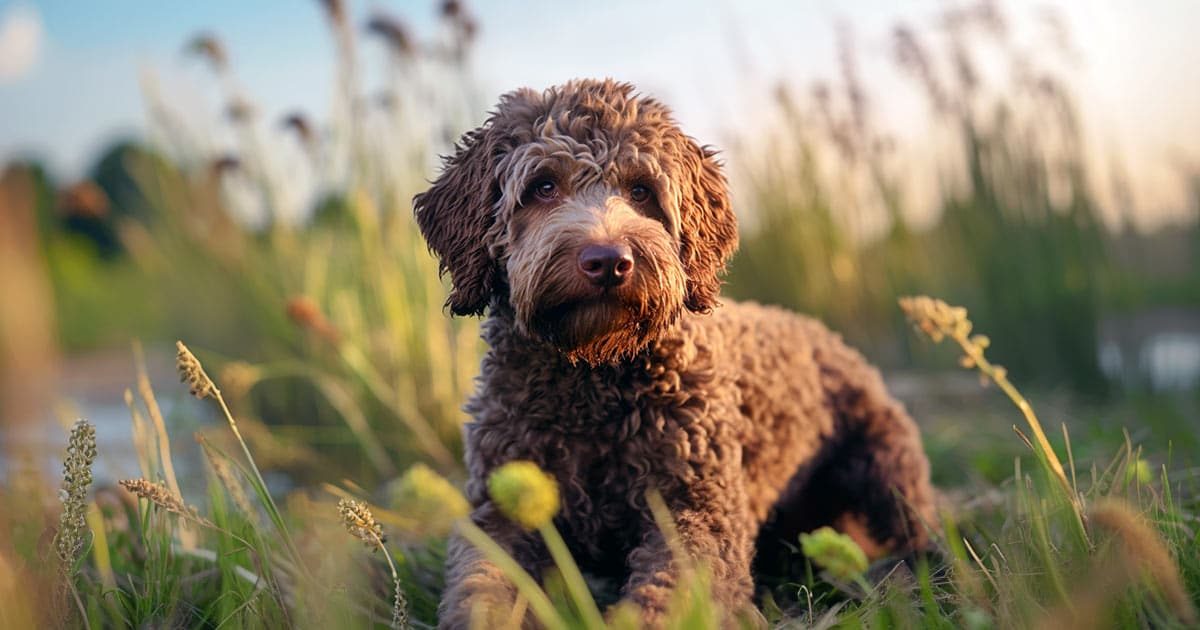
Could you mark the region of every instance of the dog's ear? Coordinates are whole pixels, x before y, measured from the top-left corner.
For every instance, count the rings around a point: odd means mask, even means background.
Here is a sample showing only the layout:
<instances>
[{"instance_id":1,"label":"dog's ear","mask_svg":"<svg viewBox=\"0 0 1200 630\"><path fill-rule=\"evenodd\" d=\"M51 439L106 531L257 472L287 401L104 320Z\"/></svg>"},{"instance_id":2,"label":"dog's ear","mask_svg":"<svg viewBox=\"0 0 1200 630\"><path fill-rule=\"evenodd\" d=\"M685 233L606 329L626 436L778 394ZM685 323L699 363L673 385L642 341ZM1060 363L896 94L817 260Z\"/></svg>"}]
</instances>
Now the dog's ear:
<instances>
[{"instance_id":1,"label":"dog's ear","mask_svg":"<svg viewBox=\"0 0 1200 630\"><path fill-rule=\"evenodd\" d=\"M440 273L450 272L453 287L446 303L454 315L480 315L487 306L497 281L497 266L489 252L485 236L495 219L493 209L499 197L499 189L494 173L496 150L495 131L490 120L482 126L465 134L456 147L455 154L446 158L442 172L429 189L414 197L414 212L421 232L430 247L439 258Z\"/></svg>"},{"instance_id":2,"label":"dog's ear","mask_svg":"<svg viewBox=\"0 0 1200 630\"><path fill-rule=\"evenodd\" d=\"M680 213L681 231L681 259L688 277L685 304L692 312L707 312L717 306L722 274L738 243L737 222L730 200L726 180L714 149L699 146L689 138L685 143L682 163L684 171Z\"/></svg>"}]
</instances>

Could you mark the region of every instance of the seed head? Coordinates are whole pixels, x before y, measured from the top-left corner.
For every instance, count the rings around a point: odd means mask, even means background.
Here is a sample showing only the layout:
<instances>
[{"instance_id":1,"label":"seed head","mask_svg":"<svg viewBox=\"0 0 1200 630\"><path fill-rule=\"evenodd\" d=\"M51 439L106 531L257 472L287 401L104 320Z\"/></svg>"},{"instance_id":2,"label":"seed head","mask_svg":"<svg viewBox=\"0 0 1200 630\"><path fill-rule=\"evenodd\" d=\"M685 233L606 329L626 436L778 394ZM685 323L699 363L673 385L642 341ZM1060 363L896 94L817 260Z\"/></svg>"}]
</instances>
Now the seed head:
<instances>
[{"instance_id":1,"label":"seed head","mask_svg":"<svg viewBox=\"0 0 1200 630\"><path fill-rule=\"evenodd\" d=\"M195 507L187 505L182 498L174 493L161 483L155 483L143 478L120 480L119 484L128 491L166 511L193 520L203 523L209 523L200 516L198 511Z\"/></svg>"},{"instance_id":2,"label":"seed head","mask_svg":"<svg viewBox=\"0 0 1200 630\"><path fill-rule=\"evenodd\" d=\"M959 336L966 339L970 333L972 326L965 308L951 306L944 301L926 296L900 297L899 306L912 323L935 342L939 342L946 336Z\"/></svg>"},{"instance_id":3,"label":"seed head","mask_svg":"<svg viewBox=\"0 0 1200 630\"><path fill-rule=\"evenodd\" d=\"M413 56L417 50L409 29L405 23L399 19L382 11L377 11L370 19L367 24L368 32L378 35L386 42L392 53L401 58L408 58Z\"/></svg>"},{"instance_id":4,"label":"seed head","mask_svg":"<svg viewBox=\"0 0 1200 630\"><path fill-rule=\"evenodd\" d=\"M181 340L176 342L177 349L176 366L182 381L187 384L193 396L199 399L217 396L219 392L214 383L206 373L198 360Z\"/></svg>"},{"instance_id":5,"label":"seed head","mask_svg":"<svg viewBox=\"0 0 1200 630\"><path fill-rule=\"evenodd\" d=\"M228 65L228 56L223 45L217 37L211 34L205 33L194 37L185 48L185 52L203 57L218 71L224 71Z\"/></svg>"},{"instance_id":6,"label":"seed head","mask_svg":"<svg viewBox=\"0 0 1200 630\"><path fill-rule=\"evenodd\" d=\"M360 540L368 547L379 548L386 540L381 526L376 520L366 503L351 499L341 499L338 504L338 510L344 525L349 533Z\"/></svg>"},{"instance_id":7,"label":"seed head","mask_svg":"<svg viewBox=\"0 0 1200 630\"><path fill-rule=\"evenodd\" d=\"M1116 500L1108 499L1097 503L1090 512L1090 521L1094 527L1110 532L1119 542L1122 559L1129 574L1139 575L1157 586L1166 602L1179 619L1189 626L1197 621L1197 613L1180 576L1179 570L1167 547L1157 532L1126 504Z\"/></svg>"},{"instance_id":8,"label":"seed head","mask_svg":"<svg viewBox=\"0 0 1200 630\"><path fill-rule=\"evenodd\" d=\"M799 536L803 553L815 563L837 578L843 580L853 580L859 578L868 567L866 555L853 539L827 526Z\"/></svg>"},{"instance_id":9,"label":"seed head","mask_svg":"<svg viewBox=\"0 0 1200 630\"><path fill-rule=\"evenodd\" d=\"M65 571L73 565L84 545L87 528L86 520L87 496L93 477L91 468L97 455L94 425L86 420L78 419L72 428L63 467L63 481L58 495L63 504L59 530L56 536L56 551Z\"/></svg>"},{"instance_id":10,"label":"seed head","mask_svg":"<svg viewBox=\"0 0 1200 630\"><path fill-rule=\"evenodd\" d=\"M541 470L537 465L529 461L513 461L503 465L490 474L487 482L489 494L503 513L509 518L529 530L537 529L549 523L559 509L559 491L555 479Z\"/></svg>"}]
</instances>

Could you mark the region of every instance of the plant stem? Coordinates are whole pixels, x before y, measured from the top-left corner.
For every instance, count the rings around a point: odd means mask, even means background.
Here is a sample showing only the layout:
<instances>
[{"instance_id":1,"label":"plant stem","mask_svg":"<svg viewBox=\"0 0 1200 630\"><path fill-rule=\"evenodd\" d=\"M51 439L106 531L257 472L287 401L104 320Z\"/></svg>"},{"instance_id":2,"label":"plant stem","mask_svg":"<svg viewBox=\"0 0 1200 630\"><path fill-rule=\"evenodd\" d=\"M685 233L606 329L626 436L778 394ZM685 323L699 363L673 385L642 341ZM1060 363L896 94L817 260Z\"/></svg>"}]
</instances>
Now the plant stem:
<instances>
[{"instance_id":1,"label":"plant stem","mask_svg":"<svg viewBox=\"0 0 1200 630\"><path fill-rule=\"evenodd\" d=\"M585 581L560 534L551 521L539 528L540 533L565 582L567 588L578 610L582 616L585 627L592 630L597 630L605 628L605 622Z\"/></svg>"},{"instance_id":2,"label":"plant stem","mask_svg":"<svg viewBox=\"0 0 1200 630\"><path fill-rule=\"evenodd\" d=\"M534 614L547 630L567 630L568 625L555 608L545 593L532 577L502 548L482 530L467 519L459 523L460 533L492 562L498 566L508 579L512 581L519 593L527 599Z\"/></svg>"}]
</instances>

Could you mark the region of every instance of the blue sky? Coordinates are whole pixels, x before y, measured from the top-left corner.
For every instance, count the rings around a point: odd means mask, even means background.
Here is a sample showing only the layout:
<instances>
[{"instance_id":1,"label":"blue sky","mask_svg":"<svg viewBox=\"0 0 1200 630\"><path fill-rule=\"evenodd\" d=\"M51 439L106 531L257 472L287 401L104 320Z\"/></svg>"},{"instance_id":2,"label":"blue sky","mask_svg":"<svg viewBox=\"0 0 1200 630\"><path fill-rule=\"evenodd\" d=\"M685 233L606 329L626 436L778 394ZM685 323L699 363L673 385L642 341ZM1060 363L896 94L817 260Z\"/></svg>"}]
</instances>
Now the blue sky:
<instances>
[{"instance_id":1,"label":"blue sky","mask_svg":"<svg viewBox=\"0 0 1200 630\"><path fill-rule=\"evenodd\" d=\"M881 116L907 141L920 144L924 111L910 84L898 78L889 59L888 38L891 25L900 17L927 27L946 0L765 1L627 0L579 3L548 0L511 0L469 3L483 28L473 62L484 92L493 95L524 84L539 87L577 76L612 76L630 80L670 102L691 134L719 144L723 132L755 126L772 82L781 79L799 86L836 73L835 27L841 21L852 24L869 84L882 93ZM211 80L195 60L181 56L182 44L199 31L217 32L230 51L238 77L268 117L299 107L319 117L329 106L333 51L319 2L299 0L0 1L0 160L20 155L39 155L62 177L77 177L111 138L139 132L144 123L138 72L152 70L173 100L196 101L196 107L217 106ZM1074 78L1086 104L1085 117L1093 150L1100 156L1116 155L1134 171L1136 192L1147 207L1166 217L1183 199L1174 165L1181 159L1200 160L1200 85L1193 66L1200 53L1194 30L1200 22L1200 1L1174 0L1063 2L1054 5L1065 17L1082 60ZM349 2L358 25L377 6L403 17L418 32L430 32L435 18L433 1ZM1015 0L1002 4L1015 22L1032 22L1046 2ZM379 61L381 52L364 43L364 60Z\"/></svg>"}]
</instances>

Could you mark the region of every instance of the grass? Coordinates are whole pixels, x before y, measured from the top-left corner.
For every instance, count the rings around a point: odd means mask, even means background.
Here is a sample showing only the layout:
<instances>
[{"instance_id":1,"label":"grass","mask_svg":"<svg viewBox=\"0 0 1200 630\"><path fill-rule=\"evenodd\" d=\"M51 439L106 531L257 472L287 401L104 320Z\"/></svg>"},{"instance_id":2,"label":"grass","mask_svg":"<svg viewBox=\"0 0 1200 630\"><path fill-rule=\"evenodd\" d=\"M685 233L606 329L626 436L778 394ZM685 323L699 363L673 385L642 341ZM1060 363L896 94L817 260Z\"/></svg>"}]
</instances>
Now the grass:
<instances>
[{"instance_id":1,"label":"grass","mask_svg":"<svg viewBox=\"0 0 1200 630\"><path fill-rule=\"evenodd\" d=\"M204 410L197 444L173 434L144 368L126 393L140 475L122 488L84 484L84 458L70 456L62 506L30 453L9 453L0 516L0 628L42 625L236 627L433 625L442 588L446 533L454 525L509 571L527 610L551 627L637 627L635 610L599 611L551 524L533 524L555 555L556 568L547 576L524 576L487 537L462 524L460 407L481 356L477 322L446 318L437 267L411 221L409 199L423 188L435 155L482 110L464 60L472 32L462 14L443 16L444 37L415 46L394 16L377 16L370 37L381 36L389 87L372 98L362 92L355 34L335 1L327 12L338 61L335 115L323 126L293 112L281 128L258 119L218 37L193 40L187 52L213 70L214 86L232 114L222 125L236 144L216 152L199 140L215 131L178 114L149 77L144 83L155 148L119 147L93 173L110 202L108 215L59 204L75 223L59 222L51 184L40 174L41 258L55 292L60 335L73 350L143 335L151 346L183 337L199 351L178 347L182 374ZM1127 406L1088 407L1084 422L1036 397L1042 419L1013 383L1066 384L1096 395L1094 323L1109 301L1135 307L1156 291L1153 274L1113 268L1077 145L1044 144L1033 123L1071 132L1074 106L1062 91L1039 97L1024 86L995 101L955 83L954 75L935 73L937 51L912 32L898 29L896 53L928 95L935 119L947 131L961 177L946 177L938 224L921 231L907 224L907 193L884 134L871 124L869 89L855 82L853 46L844 44L842 90L818 89L810 100L781 91L776 144L748 144L728 155L741 208L751 208L729 287L735 296L785 304L826 318L883 363L939 369L948 363L946 352L911 335L894 299L914 291L943 294L971 306L979 327L997 335L996 348L963 327L967 314L927 301L906 303L923 331L952 340L967 362L1017 405L1018 415L999 396L951 402L952 413L921 414L936 481L948 493L937 553L910 567L879 565L860 572L840 538L806 538L810 553L797 575L761 586L761 612L773 627L916 627L1185 626L1200 594L1200 507L1193 436L1164 437L1191 425L1190 406L1133 396ZM716 627L721 616L709 597L703 567L690 567L669 617L674 628ZM171 460L186 448L203 453L203 495L184 496L192 487ZM950 33L944 61L969 63L970 33ZM886 217L883 236L865 241L855 231L873 210ZM661 507L655 516L671 541L671 517ZM90 451L73 435L75 454Z\"/></svg>"},{"instance_id":2,"label":"grass","mask_svg":"<svg viewBox=\"0 0 1200 630\"><path fill-rule=\"evenodd\" d=\"M170 465L157 446L167 436L152 432L139 445L139 460L152 463L146 478L122 481L128 497L88 493L96 454L93 430L85 420L75 424L66 462L57 562L39 563L37 546L6 550L0 600L31 603L28 609L5 607L10 618L102 627L168 623L189 626L427 626L433 624L445 534L403 516L408 513L464 514L458 491L424 467L413 470L427 494L406 494L408 503L384 506L351 497L364 491L349 482L290 495L282 507L272 495L217 386L182 343L177 366L190 393L218 408L242 457L232 457L206 439L200 445L210 461L206 508L195 508L163 480ZM1121 627L1185 627L1197 621L1195 604L1199 575L1196 492L1170 479L1166 465L1154 474L1138 450L1129 445L1104 466L1076 463L1067 437L1064 464L1030 405L985 356L983 338L973 333L966 312L925 297L904 301L904 310L920 331L934 339L948 338L963 350L964 363L998 385L1019 410L1033 439L1017 431L1032 457L1018 458L996 514L949 509L939 525L938 553L914 564L867 568L853 542L829 531L802 538L808 569L800 582L765 585L763 614L773 626L894 627L1045 627L1106 622ZM514 463L499 470L488 486L505 511L545 538L558 568L541 585L468 521L458 521L461 532L509 575L532 614L549 628L636 628L636 614L625 604L604 620L550 520L558 505L553 479ZM714 627L722 614L708 598L703 567L692 567L682 582L667 627ZM671 534L670 514L652 497L660 527ZM18 532L23 520L8 513L6 526ZM23 500L13 491L5 490L6 505ZM353 552L358 541L377 553ZM153 390L146 391L146 408L155 405Z\"/></svg>"}]
</instances>

